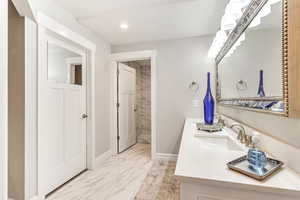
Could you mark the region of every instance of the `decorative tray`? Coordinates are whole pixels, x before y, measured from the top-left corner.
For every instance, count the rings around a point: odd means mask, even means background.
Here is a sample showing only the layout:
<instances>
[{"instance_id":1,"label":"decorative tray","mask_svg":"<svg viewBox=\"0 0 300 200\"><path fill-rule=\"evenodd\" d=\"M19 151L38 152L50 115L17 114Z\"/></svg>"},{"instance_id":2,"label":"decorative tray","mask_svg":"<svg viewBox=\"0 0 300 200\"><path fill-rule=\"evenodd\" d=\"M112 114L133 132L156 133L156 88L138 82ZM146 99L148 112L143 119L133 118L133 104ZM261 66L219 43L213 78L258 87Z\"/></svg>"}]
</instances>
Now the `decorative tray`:
<instances>
[{"instance_id":1,"label":"decorative tray","mask_svg":"<svg viewBox=\"0 0 300 200\"><path fill-rule=\"evenodd\" d=\"M221 131L223 127L224 126L220 123L216 123L212 125L207 125L203 123L196 123L197 129L198 130L210 132L214 132Z\"/></svg>"},{"instance_id":2,"label":"decorative tray","mask_svg":"<svg viewBox=\"0 0 300 200\"><path fill-rule=\"evenodd\" d=\"M249 164L247 160L247 156L242 156L244 157L241 157L226 164L228 165L229 169L236 171L253 178L261 181L273 174L283 166L285 164L282 162L274 159L268 158L267 159L267 163L265 167L261 170L259 171L253 170L255 169L250 168Z\"/></svg>"}]
</instances>

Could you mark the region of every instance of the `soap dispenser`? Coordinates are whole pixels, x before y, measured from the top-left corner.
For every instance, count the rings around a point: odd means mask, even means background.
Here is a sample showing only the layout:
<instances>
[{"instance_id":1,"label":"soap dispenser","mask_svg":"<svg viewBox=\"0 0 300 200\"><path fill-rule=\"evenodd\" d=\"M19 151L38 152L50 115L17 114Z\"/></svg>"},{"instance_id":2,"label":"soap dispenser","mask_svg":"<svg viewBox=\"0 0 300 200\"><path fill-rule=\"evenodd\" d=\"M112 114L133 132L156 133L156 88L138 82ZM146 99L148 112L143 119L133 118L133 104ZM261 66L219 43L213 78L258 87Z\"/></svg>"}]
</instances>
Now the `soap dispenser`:
<instances>
[{"instance_id":1,"label":"soap dispenser","mask_svg":"<svg viewBox=\"0 0 300 200\"><path fill-rule=\"evenodd\" d=\"M256 146L259 141L259 140L258 136L253 136L252 141L252 146L249 150L247 155L247 159L249 163L249 168L254 171L258 173L259 174L263 174L264 170L265 172L265 167L267 163L267 158L266 153L258 149Z\"/></svg>"}]
</instances>

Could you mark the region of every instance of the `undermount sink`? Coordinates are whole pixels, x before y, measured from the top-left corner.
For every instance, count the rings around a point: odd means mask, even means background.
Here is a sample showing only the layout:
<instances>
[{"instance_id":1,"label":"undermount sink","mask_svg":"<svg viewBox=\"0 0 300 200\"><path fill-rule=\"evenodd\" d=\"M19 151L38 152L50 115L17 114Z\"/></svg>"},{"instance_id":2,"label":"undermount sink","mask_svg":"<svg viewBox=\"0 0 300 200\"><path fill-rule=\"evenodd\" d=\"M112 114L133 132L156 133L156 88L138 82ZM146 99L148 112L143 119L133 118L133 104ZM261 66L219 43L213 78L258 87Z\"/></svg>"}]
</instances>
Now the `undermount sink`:
<instances>
[{"instance_id":1,"label":"undermount sink","mask_svg":"<svg viewBox=\"0 0 300 200\"><path fill-rule=\"evenodd\" d=\"M214 136L201 136L197 135L196 137L199 141L202 148L215 149L215 150L220 149L226 149L232 151L243 151L244 149L241 144L239 144L233 139L229 136L224 135L222 136L212 137Z\"/></svg>"}]
</instances>

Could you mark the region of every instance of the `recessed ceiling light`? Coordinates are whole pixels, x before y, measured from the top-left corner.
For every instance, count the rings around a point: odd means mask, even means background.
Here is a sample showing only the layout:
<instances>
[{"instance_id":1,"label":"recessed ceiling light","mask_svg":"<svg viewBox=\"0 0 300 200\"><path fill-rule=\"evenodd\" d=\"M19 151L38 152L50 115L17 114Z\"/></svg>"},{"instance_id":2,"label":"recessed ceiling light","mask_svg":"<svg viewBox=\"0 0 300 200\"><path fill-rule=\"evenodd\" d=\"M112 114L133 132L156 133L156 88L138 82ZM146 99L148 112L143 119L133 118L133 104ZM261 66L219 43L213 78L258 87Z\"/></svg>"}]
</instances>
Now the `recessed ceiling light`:
<instances>
[{"instance_id":1,"label":"recessed ceiling light","mask_svg":"<svg viewBox=\"0 0 300 200\"><path fill-rule=\"evenodd\" d=\"M121 22L120 27L122 30L127 30L129 26L128 25L127 23L122 23Z\"/></svg>"}]
</instances>

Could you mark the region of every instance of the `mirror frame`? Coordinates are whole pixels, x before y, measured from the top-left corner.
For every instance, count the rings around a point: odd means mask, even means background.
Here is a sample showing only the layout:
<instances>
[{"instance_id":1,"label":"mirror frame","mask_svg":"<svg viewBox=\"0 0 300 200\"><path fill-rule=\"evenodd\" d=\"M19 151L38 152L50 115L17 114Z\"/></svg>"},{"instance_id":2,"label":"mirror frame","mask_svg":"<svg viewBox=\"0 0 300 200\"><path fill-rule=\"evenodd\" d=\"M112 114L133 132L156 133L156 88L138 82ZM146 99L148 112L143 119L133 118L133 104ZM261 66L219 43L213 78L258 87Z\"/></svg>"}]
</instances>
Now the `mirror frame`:
<instances>
[{"instance_id":1,"label":"mirror frame","mask_svg":"<svg viewBox=\"0 0 300 200\"><path fill-rule=\"evenodd\" d=\"M263 101L273 99L271 98L252 97L250 98L221 98L221 91L218 68L220 63L225 56L231 48L239 38L246 30L250 24L257 15L268 1L269 0L252 0L247 7L244 12L242 16L235 27L230 33L225 43L218 54L215 59L216 77L215 76L216 86L216 99L219 106L230 107L238 109L270 114L284 116L289 117L288 80L288 0L282 0L282 62L282 75L283 97L280 97L284 104L284 112L279 112L273 111L254 108L237 105L229 104L221 104L226 101L243 100L250 100ZM278 100L278 97L274 97L274 99Z\"/></svg>"}]
</instances>

